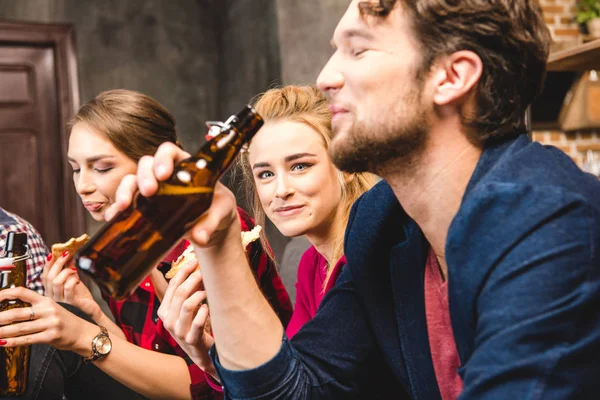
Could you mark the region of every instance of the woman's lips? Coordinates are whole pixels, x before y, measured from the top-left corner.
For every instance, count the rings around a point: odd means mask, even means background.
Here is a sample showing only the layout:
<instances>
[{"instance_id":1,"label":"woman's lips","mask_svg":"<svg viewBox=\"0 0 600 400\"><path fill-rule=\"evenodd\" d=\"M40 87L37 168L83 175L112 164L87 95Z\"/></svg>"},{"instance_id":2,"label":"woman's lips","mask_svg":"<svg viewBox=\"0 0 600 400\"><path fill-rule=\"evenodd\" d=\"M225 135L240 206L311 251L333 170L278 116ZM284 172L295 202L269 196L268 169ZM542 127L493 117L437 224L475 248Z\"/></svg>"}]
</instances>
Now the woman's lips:
<instances>
[{"instance_id":1,"label":"woman's lips","mask_svg":"<svg viewBox=\"0 0 600 400\"><path fill-rule=\"evenodd\" d=\"M304 206L298 205L294 206L291 206L279 207L274 210L278 215L283 216L290 216L295 215L301 212Z\"/></svg>"},{"instance_id":2,"label":"woman's lips","mask_svg":"<svg viewBox=\"0 0 600 400\"><path fill-rule=\"evenodd\" d=\"M90 212L96 212L100 210L103 207L104 203L88 202L84 202L83 204L86 209Z\"/></svg>"}]
</instances>

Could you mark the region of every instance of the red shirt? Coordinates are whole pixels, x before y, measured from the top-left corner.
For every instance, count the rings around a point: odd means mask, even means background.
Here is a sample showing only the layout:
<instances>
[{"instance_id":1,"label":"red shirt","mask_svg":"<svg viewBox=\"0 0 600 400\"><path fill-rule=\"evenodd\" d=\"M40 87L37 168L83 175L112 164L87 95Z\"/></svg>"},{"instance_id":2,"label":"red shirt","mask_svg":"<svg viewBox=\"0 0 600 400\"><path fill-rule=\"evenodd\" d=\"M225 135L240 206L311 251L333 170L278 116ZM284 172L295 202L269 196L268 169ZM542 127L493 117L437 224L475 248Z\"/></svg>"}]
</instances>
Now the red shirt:
<instances>
[{"instance_id":1,"label":"red shirt","mask_svg":"<svg viewBox=\"0 0 600 400\"><path fill-rule=\"evenodd\" d=\"M223 399L223 393L212 388L207 381L204 373L186 354L163 326L157 315L157 311L160 305L153 286L148 276L138 287L131 296L121 301L116 301L111 298L106 298L117 324L121 327L129 341L143 348L182 357L187 362L192 382L190 388L193 399ZM292 313L292 305L274 264L264 251L259 240L248 245L247 252L250 261L250 265L265 296L269 300L285 327L289 321ZM158 267L164 275L170 268L171 264L184 250L190 244L186 241L181 241L161 263ZM254 226L254 220L239 207L238 211L243 231L251 230Z\"/></svg>"},{"instance_id":2,"label":"red shirt","mask_svg":"<svg viewBox=\"0 0 600 400\"><path fill-rule=\"evenodd\" d=\"M448 290L447 281L444 281L434 252L430 249L425 270L425 303L427 324L430 347L436 378L442 399L447 400L457 399L463 389L463 383L457 371L460 365L460 361L455 343L451 324L448 300Z\"/></svg>"},{"instance_id":3,"label":"red shirt","mask_svg":"<svg viewBox=\"0 0 600 400\"><path fill-rule=\"evenodd\" d=\"M335 266L325 288L323 286L327 273L327 260L312 246L304 252L299 263L297 272L296 295L296 301L293 315L286 330L287 338L292 338L299 330L303 325L314 317L321 302L326 293L334 286L343 266L346 264L346 259L342 256Z\"/></svg>"}]
</instances>

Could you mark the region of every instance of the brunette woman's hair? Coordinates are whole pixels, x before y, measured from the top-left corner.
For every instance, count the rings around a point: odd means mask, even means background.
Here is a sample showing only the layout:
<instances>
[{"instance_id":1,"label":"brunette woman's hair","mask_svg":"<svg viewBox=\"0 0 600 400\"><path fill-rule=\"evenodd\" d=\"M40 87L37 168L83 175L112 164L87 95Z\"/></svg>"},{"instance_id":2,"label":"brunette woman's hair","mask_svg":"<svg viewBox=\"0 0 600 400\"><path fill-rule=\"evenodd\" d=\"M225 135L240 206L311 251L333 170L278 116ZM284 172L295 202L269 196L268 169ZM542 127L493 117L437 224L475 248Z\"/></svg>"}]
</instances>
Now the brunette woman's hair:
<instances>
[{"instance_id":1,"label":"brunette woman's hair","mask_svg":"<svg viewBox=\"0 0 600 400\"><path fill-rule=\"evenodd\" d=\"M88 125L97 132L104 134L117 149L136 162L144 155L154 155L158 147L165 142L172 142L181 147L178 141L174 118L164 107L151 97L136 91L121 89L103 91L82 106L68 124L67 128L69 132L76 123L82 122Z\"/></svg>"}]
</instances>

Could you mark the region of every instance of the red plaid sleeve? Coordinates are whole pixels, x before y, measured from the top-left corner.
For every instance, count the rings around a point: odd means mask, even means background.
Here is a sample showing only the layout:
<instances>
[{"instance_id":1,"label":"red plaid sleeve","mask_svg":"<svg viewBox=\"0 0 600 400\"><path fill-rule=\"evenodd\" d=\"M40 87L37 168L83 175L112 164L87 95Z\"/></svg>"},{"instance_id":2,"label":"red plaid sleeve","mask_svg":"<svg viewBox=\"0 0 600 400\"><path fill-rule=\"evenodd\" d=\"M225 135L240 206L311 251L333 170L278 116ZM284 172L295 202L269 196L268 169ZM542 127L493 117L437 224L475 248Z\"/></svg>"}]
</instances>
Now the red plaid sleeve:
<instances>
[{"instance_id":1,"label":"red plaid sleeve","mask_svg":"<svg viewBox=\"0 0 600 400\"><path fill-rule=\"evenodd\" d=\"M27 260L27 287L41 294L44 294L44 290L41 277L48 253L48 250L39 232L27 221L17 215L0 208L0 248L4 250L8 233L10 231L26 233L28 238L28 244L32 257Z\"/></svg>"}]
</instances>

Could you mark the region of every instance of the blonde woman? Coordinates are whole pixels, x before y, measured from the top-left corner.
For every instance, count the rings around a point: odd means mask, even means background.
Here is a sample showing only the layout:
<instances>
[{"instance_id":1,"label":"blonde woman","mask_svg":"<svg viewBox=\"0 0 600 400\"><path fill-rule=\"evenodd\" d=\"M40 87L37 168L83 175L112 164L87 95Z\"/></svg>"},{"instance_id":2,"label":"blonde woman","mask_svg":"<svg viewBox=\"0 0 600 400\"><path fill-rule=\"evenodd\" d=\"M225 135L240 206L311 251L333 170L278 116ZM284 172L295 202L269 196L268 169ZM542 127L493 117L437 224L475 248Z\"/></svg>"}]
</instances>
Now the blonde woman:
<instances>
[{"instance_id":1,"label":"blonde woman","mask_svg":"<svg viewBox=\"0 0 600 400\"><path fill-rule=\"evenodd\" d=\"M345 174L336 168L327 154L332 135L330 110L325 96L315 86L287 86L268 90L255 101L254 107L265 120L265 125L251 141L248 151L241 156L239 164L243 173L247 193L252 193L251 207L257 223L263 224L266 216L285 237L305 236L312 245L302 256L298 267L297 292L294 312L286 331L289 338L293 337L303 324L313 318L323 297L333 285L346 262L343 253L343 238L351 207L355 200L376 182L376 176L369 174Z\"/></svg>"}]
</instances>

